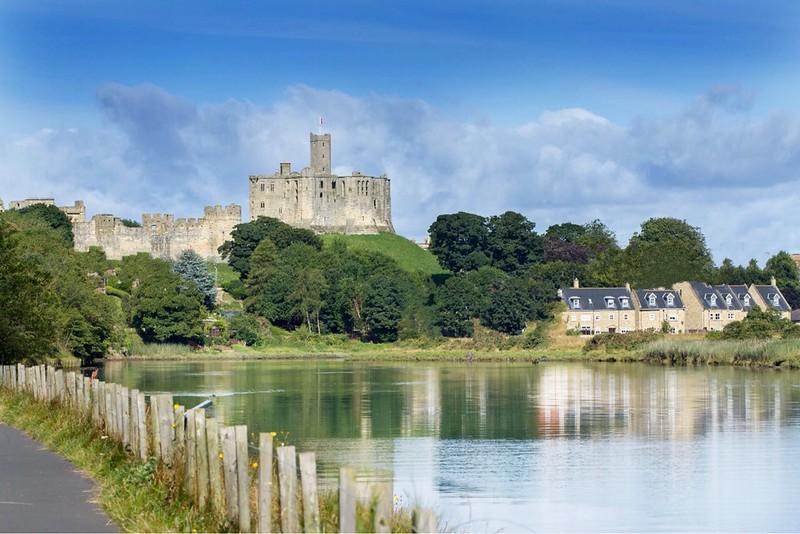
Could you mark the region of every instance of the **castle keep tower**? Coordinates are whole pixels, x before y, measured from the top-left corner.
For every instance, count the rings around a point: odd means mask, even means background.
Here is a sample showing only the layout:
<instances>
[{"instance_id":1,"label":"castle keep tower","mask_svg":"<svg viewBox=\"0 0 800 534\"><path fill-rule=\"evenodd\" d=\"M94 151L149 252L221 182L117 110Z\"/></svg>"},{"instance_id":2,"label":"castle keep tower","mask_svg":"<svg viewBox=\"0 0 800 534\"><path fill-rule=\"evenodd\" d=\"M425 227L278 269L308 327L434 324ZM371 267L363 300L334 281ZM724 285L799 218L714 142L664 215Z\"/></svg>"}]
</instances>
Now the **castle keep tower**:
<instances>
[{"instance_id":1,"label":"castle keep tower","mask_svg":"<svg viewBox=\"0 0 800 534\"><path fill-rule=\"evenodd\" d=\"M391 220L390 179L385 176L367 176L355 171L349 176L332 175L331 134L312 134L310 136L310 165L299 172L292 171L290 162L280 162L279 171L271 175L250 175L249 180L249 203L250 221L262 216L275 218L293 226L310 229L320 233L368 234L394 231Z\"/></svg>"}]
</instances>

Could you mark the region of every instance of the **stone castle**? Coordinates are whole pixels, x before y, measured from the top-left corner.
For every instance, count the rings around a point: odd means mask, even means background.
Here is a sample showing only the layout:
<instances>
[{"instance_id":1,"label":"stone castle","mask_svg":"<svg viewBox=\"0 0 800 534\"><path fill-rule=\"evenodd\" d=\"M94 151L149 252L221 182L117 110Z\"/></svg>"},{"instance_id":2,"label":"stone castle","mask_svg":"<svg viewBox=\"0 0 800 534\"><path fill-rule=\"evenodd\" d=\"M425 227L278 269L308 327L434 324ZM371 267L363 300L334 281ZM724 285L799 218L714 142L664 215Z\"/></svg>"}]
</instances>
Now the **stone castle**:
<instances>
[{"instance_id":1,"label":"stone castle","mask_svg":"<svg viewBox=\"0 0 800 534\"><path fill-rule=\"evenodd\" d=\"M293 226L310 229L322 233L369 234L394 231L391 219L390 179L384 175L379 177L363 175L356 171L347 176L339 176L332 173L331 146L331 134L310 135L310 165L299 172L292 171L290 162L281 163L278 171L271 175L253 175L249 177L249 205L250 221L262 216L273 217Z\"/></svg>"},{"instance_id":2,"label":"stone castle","mask_svg":"<svg viewBox=\"0 0 800 534\"><path fill-rule=\"evenodd\" d=\"M311 165L300 172L292 172L290 163L281 163L279 171L270 176L249 176L250 221L262 216L273 217L293 226L310 229L320 233L366 234L393 231L391 218L390 181L386 176L367 176L355 171L349 176L338 176L331 173L331 134L311 135ZM182 251L192 249L207 260L221 261L218 249L230 236L234 226L242 222L242 210L240 205L206 206L202 218L176 218L171 214L143 214L140 226L132 226L130 222L109 214L96 214L87 221L85 203L79 199L71 206L59 206L72 223L76 250L86 251L91 247L101 247L109 259L117 259L142 252L167 259L175 259ZM32 198L9 203L8 209L21 209L35 204L56 205L53 198ZM4 209L0 199L0 212Z\"/></svg>"}]
</instances>

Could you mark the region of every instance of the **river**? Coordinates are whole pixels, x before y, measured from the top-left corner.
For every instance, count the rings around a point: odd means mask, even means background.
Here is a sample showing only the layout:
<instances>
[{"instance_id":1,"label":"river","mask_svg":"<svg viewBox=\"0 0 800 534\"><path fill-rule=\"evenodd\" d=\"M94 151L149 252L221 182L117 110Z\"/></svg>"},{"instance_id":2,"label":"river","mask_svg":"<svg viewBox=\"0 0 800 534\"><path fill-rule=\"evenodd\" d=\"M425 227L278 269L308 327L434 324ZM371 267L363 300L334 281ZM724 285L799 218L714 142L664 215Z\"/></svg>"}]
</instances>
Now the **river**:
<instances>
[{"instance_id":1,"label":"river","mask_svg":"<svg viewBox=\"0 0 800 534\"><path fill-rule=\"evenodd\" d=\"M800 523L800 372L749 371L727 367L673 368L636 364L547 363L538 365L468 364L371 364L313 361L107 362L103 370L105 379L150 392L172 392L178 402L190 407L215 394L214 415L228 424L246 424L251 432L276 431L277 439L316 452L322 477L332 479L340 465L349 464L393 471L395 493L404 502L431 505L454 531L799 531Z\"/></svg>"}]
</instances>

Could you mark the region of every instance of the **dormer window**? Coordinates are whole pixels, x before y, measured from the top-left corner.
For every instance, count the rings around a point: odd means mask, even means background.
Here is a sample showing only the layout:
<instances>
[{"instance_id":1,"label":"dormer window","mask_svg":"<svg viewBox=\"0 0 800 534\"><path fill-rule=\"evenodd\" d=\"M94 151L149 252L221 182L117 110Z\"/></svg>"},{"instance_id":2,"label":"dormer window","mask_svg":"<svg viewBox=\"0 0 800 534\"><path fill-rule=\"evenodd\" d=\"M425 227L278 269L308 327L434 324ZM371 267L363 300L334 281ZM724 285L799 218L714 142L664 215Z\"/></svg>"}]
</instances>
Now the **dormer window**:
<instances>
[{"instance_id":1,"label":"dormer window","mask_svg":"<svg viewBox=\"0 0 800 534\"><path fill-rule=\"evenodd\" d=\"M629 300L627 297L621 297L620 300L620 304L622 308L628 308L630 307Z\"/></svg>"},{"instance_id":2,"label":"dormer window","mask_svg":"<svg viewBox=\"0 0 800 534\"><path fill-rule=\"evenodd\" d=\"M652 294L652 293L648 295L648 305L651 307L655 307L656 305L656 298L655 294Z\"/></svg>"},{"instance_id":3,"label":"dormer window","mask_svg":"<svg viewBox=\"0 0 800 534\"><path fill-rule=\"evenodd\" d=\"M708 299L708 300L711 306L716 306L717 304L717 299L716 295L712 294L711 293Z\"/></svg>"},{"instance_id":4,"label":"dormer window","mask_svg":"<svg viewBox=\"0 0 800 534\"><path fill-rule=\"evenodd\" d=\"M571 297L570 300L570 304L573 309L579 309L581 308L580 299L579 297Z\"/></svg>"},{"instance_id":5,"label":"dormer window","mask_svg":"<svg viewBox=\"0 0 800 534\"><path fill-rule=\"evenodd\" d=\"M729 294L725 296L726 305L729 309L732 305L732 296L733 295Z\"/></svg>"},{"instance_id":6,"label":"dormer window","mask_svg":"<svg viewBox=\"0 0 800 534\"><path fill-rule=\"evenodd\" d=\"M744 295L743 300L744 306L750 306L750 296L748 295Z\"/></svg>"},{"instance_id":7,"label":"dormer window","mask_svg":"<svg viewBox=\"0 0 800 534\"><path fill-rule=\"evenodd\" d=\"M607 296L605 299L606 307L609 308L615 308L615 302L613 297Z\"/></svg>"},{"instance_id":8,"label":"dormer window","mask_svg":"<svg viewBox=\"0 0 800 534\"><path fill-rule=\"evenodd\" d=\"M772 301L772 305L777 308L781 307L780 306L780 299L778 294L772 294L768 296L770 297Z\"/></svg>"},{"instance_id":9,"label":"dormer window","mask_svg":"<svg viewBox=\"0 0 800 534\"><path fill-rule=\"evenodd\" d=\"M674 295L670 294L665 295L665 299L667 306L671 307L674 306Z\"/></svg>"}]
</instances>

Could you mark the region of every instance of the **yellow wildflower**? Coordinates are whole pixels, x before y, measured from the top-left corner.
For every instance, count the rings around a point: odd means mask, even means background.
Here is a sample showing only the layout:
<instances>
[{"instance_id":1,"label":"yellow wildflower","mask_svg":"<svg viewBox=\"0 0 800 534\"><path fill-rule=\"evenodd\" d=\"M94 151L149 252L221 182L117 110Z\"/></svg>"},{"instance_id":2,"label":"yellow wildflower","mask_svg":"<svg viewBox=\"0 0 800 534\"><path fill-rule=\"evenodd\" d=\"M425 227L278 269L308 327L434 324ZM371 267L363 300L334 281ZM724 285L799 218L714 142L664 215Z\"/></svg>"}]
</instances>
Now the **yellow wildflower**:
<instances>
[{"instance_id":1,"label":"yellow wildflower","mask_svg":"<svg viewBox=\"0 0 800 534\"><path fill-rule=\"evenodd\" d=\"M219 454L219 459L223 459L224 457L224 455L221 451Z\"/></svg>"},{"instance_id":2,"label":"yellow wildflower","mask_svg":"<svg viewBox=\"0 0 800 534\"><path fill-rule=\"evenodd\" d=\"M252 464L252 468L255 469L258 467L258 462L253 462Z\"/></svg>"}]
</instances>

